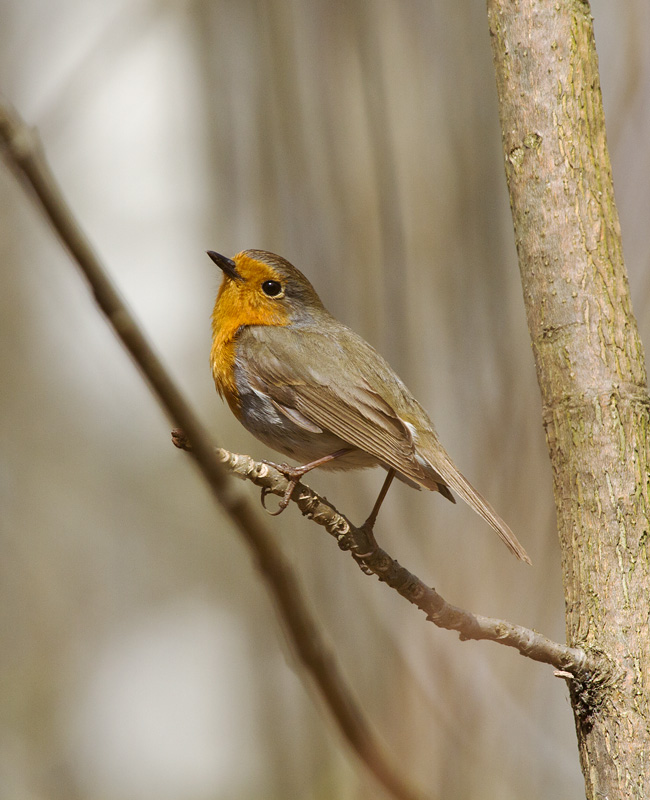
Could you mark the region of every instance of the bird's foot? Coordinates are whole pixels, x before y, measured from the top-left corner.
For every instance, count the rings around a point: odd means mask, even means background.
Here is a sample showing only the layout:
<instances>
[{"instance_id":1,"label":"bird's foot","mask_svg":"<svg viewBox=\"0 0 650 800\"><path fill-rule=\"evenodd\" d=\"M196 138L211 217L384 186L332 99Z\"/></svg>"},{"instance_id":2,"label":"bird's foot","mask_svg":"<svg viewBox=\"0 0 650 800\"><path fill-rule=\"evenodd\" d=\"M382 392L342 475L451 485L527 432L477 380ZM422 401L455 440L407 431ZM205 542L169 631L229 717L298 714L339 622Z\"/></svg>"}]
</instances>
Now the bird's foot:
<instances>
[{"instance_id":1,"label":"bird's foot","mask_svg":"<svg viewBox=\"0 0 650 800\"><path fill-rule=\"evenodd\" d=\"M261 503L265 511L271 516L277 516L283 512L288 506L295 488L299 480L290 480L286 489L279 503L277 510L273 511L268 508L265 501L267 495L271 493L271 490L265 487L261 491Z\"/></svg>"},{"instance_id":2,"label":"bird's foot","mask_svg":"<svg viewBox=\"0 0 650 800\"><path fill-rule=\"evenodd\" d=\"M289 483L283 497L280 502L278 510L274 512L268 511L265 504L265 498L269 490L262 490L262 504L265 509L270 515L275 516L279 515L288 505L294 490L302 477L307 473L313 469L327 463L348 453L353 448L343 448L334 452L318 458L312 461L297 467L292 466L285 463L279 464L265 460L263 463L273 467L286 477Z\"/></svg>"},{"instance_id":3,"label":"bird's foot","mask_svg":"<svg viewBox=\"0 0 650 800\"><path fill-rule=\"evenodd\" d=\"M289 505L293 492L301 478L309 470L302 467L294 467L285 463L280 464L265 460L264 463L274 468L289 480L287 487L279 503L278 510L272 511L267 508L265 500L270 491L269 489L263 487L261 495L261 502L263 507L268 514L272 516L277 516L283 512Z\"/></svg>"},{"instance_id":4,"label":"bird's foot","mask_svg":"<svg viewBox=\"0 0 650 800\"><path fill-rule=\"evenodd\" d=\"M290 481L295 480L296 482L307 472L312 468L311 464L300 466L293 466L286 463L278 463L267 460L263 460L262 463L272 467L278 471Z\"/></svg>"},{"instance_id":5,"label":"bird's foot","mask_svg":"<svg viewBox=\"0 0 650 800\"><path fill-rule=\"evenodd\" d=\"M374 574L374 570L368 565L368 560L375 555L378 549L378 545L373 532L374 520L371 516L359 528L365 535L368 541L368 547L363 549L367 552L362 553L353 548L351 553L354 558L363 572L368 575Z\"/></svg>"}]
</instances>

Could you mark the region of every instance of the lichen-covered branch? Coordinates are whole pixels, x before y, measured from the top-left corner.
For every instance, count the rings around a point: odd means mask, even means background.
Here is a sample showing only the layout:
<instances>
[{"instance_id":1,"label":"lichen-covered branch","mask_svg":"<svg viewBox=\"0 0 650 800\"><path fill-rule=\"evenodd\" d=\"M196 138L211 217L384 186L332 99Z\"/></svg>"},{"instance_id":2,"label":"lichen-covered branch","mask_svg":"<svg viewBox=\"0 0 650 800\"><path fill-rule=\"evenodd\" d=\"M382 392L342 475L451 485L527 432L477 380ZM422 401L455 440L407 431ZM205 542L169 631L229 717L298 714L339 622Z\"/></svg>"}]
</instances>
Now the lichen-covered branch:
<instances>
[{"instance_id":1,"label":"lichen-covered branch","mask_svg":"<svg viewBox=\"0 0 650 800\"><path fill-rule=\"evenodd\" d=\"M585 651L554 642L536 631L506 621L475 614L447 603L441 595L401 565L380 547L365 529L355 526L329 502L301 482L294 491L292 499L304 515L326 529L337 541L341 550L348 550L366 572L372 573L425 613L428 619L439 627L457 631L464 640L487 640L515 648L524 656L553 666L583 690L588 686L590 692L610 678L607 663L597 656L590 656ZM283 496L288 485L287 478L268 463L255 461L251 457L219 449L218 456L227 469L239 477L250 481L267 492ZM190 449L182 431L174 430L171 438L178 448Z\"/></svg>"}]
</instances>

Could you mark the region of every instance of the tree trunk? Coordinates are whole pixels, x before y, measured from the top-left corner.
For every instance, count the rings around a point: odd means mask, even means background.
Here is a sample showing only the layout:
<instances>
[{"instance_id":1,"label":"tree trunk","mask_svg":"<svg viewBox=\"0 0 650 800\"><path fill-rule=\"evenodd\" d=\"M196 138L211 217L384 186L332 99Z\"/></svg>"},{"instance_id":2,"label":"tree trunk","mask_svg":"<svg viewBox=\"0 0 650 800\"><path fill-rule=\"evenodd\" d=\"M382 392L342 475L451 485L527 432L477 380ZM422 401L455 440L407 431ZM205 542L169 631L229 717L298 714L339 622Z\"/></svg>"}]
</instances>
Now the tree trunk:
<instances>
[{"instance_id":1,"label":"tree trunk","mask_svg":"<svg viewBox=\"0 0 650 800\"><path fill-rule=\"evenodd\" d=\"M648 475L648 398L643 350L632 311L607 148L596 52L589 4L575 0L487 0L489 21L497 80L506 170L526 309L543 404L544 423L553 471L566 603L566 622L568 643L605 656L612 666L611 676L588 686L569 680L587 798L650 798L650 722L649 703L650 641L648 631L650 587Z\"/></svg>"}]
</instances>

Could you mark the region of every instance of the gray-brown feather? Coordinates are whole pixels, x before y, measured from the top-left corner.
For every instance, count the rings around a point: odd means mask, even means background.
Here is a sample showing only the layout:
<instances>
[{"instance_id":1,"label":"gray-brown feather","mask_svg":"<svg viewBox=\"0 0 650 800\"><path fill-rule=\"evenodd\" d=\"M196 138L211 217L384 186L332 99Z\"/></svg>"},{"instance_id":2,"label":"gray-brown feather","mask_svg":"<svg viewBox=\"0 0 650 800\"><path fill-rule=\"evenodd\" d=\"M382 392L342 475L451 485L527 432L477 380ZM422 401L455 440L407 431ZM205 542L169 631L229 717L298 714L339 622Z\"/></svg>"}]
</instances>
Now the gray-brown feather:
<instances>
[{"instance_id":1,"label":"gray-brown feather","mask_svg":"<svg viewBox=\"0 0 650 800\"><path fill-rule=\"evenodd\" d=\"M298 342L302 352L314 352L317 356L309 363L295 357L296 338L281 328L265 328L262 336L257 336L258 329L251 327L241 332L237 350L242 354L241 362L247 365L248 379L256 391L264 393L291 418L292 408L313 424L330 432L349 444L375 457L377 462L393 467L409 481L432 490L437 490L453 502L453 497L433 465L419 458L411 432L394 406L403 406L408 418L417 413L416 422L431 427L431 422L385 362L385 374L379 374L371 363L381 358L369 345L347 328L343 336L338 328L336 339L327 335L327 327L323 333L301 332ZM385 394L388 388L388 401L379 393L380 386Z\"/></svg>"}]
</instances>

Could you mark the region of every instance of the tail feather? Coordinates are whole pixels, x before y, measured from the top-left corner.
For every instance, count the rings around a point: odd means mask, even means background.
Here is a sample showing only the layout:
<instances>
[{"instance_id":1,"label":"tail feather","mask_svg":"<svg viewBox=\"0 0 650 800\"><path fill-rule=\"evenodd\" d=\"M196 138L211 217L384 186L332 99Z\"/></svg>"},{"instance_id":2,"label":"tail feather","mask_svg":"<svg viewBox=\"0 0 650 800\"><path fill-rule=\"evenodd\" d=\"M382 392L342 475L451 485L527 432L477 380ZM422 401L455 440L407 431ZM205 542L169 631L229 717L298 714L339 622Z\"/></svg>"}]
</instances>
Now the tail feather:
<instances>
[{"instance_id":1,"label":"tail feather","mask_svg":"<svg viewBox=\"0 0 650 800\"><path fill-rule=\"evenodd\" d=\"M447 486L454 491L487 522L496 532L512 553L527 564L532 564L530 558L507 524L497 513L486 499L482 496L456 468L444 451L435 459L435 470Z\"/></svg>"}]
</instances>

